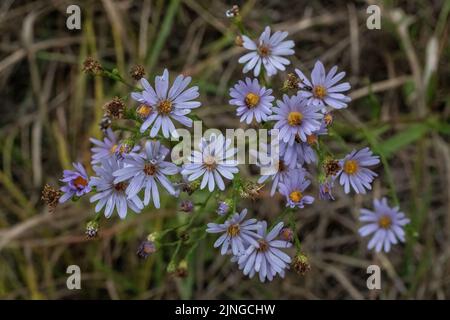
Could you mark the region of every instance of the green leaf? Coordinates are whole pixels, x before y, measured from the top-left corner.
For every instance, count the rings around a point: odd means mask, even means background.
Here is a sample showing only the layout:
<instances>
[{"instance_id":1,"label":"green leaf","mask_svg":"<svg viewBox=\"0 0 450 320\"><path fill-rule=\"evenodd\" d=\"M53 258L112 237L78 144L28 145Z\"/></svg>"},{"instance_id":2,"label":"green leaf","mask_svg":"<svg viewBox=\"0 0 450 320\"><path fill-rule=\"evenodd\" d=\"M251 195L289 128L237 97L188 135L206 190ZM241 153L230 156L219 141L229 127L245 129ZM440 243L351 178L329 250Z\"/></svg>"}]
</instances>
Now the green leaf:
<instances>
[{"instance_id":1,"label":"green leaf","mask_svg":"<svg viewBox=\"0 0 450 320\"><path fill-rule=\"evenodd\" d=\"M430 129L428 125L424 123L415 124L410 126L406 129L381 143L380 142L380 146L385 156L388 157L392 156L394 153L407 146L413 143L423 137Z\"/></svg>"}]
</instances>

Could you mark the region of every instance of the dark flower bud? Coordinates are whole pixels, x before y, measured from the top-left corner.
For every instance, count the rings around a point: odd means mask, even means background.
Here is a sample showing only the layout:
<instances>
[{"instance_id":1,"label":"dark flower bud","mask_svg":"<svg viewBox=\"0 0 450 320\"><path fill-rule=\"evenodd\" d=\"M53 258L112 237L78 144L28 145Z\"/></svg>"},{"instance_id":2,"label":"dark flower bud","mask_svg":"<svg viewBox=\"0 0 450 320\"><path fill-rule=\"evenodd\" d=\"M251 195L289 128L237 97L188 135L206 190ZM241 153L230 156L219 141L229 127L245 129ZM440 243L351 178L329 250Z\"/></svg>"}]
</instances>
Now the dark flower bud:
<instances>
[{"instance_id":1,"label":"dark flower bud","mask_svg":"<svg viewBox=\"0 0 450 320\"><path fill-rule=\"evenodd\" d=\"M287 78L284 83L283 86L282 90L284 91L291 90L298 90L298 88L300 81L298 77L294 74L293 73L289 73L287 76Z\"/></svg>"},{"instance_id":2,"label":"dark flower bud","mask_svg":"<svg viewBox=\"0 0 450 320\"><path fill-rule=\"evenodd\" d=\"M180 210L184 212L189 213L193 211L194 206L192 202L193 201L187 200L183 200L180 205Z\"/></svg>"},{"instance_id":3,"label":"dark flower bud","mask_svg":"<svg viewBox=\"0 0 450 320\"><path fill-rule=\"evenodd\" d=\"M92 239L97 237L99 229L99 225L97 221L93 220L87 223L85 233L88 239Z\"/></svg>"},{"instance_id":4,"label":"dark flower bud","mask_svg":"<svg viewBox=\"0 0 450 320\"><path fill-rule=\"evenodd\" d=\"M180 261L176 269L175 274L178 277L183 278L187 277L188 273L188 266L187 261L183 259L183 260Z\"/></svg>"},{"instance_id":5,"label":"dark flower bud","mask_svg":"<svg viewBox=\"0 0 450 320\"><path fill-rule=\"evenodd\" d=\"M235 45L241 47L243 46L243 39L241 35L237 35L239 36L236 36L235 41Z\"/></svg>"},{"instance_id":6,"label":"dark flower bud","mask_svg":"<svg viewBox=\"0 0 450 320\"><path fill-rule=\"evenodd\" d=\"M137 251L137 255L141 258L145 259L150 255L156 252L156 247L154 242L149 240L150 239L145 239L147 240L142 241L139 246Z\"/></svg>"},{"instance_id":7,"label":"dark flower bud","mask_svg":"<svg viewBox=\"0 0 450 320\"><path fill-rule=\"evenodd\" d=\"M101 120L99 124L100 128L103 133L105 133L107 129L111 126L112 122L110 117L106 115L104 115Z\"/></svg>"}]
</instances>

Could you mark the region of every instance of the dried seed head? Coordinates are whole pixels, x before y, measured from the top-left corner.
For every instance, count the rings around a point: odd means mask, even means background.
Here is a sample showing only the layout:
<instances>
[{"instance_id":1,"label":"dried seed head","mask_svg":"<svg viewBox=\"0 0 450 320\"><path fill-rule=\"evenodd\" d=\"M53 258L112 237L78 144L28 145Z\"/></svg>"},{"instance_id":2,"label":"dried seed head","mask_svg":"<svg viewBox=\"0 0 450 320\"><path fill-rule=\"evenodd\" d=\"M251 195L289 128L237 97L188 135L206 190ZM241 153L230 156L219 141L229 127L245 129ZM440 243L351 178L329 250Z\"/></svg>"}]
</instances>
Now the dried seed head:
<instances>
[{"instance_id":1,"label":"dried seed head","mask_svg":"<svg viewBox=\"0 0 450 320\"><path fill-rule=\"evenodd\" d=\"M103 70L103 69L101 65L98 61L91 57L87 57L83 63L83 67L82 68L83 72L92 74L93 75L99 75Z\"/></svg>"},{"instance_id":2,"label":"dried seed head","mask_svg":"<svg viewBox=\"0 0 450 320\"><path fill-rule=\"evenodd\" d=\"M90 239L96 238L98 234L99 229L99 225L97 221L93 220L87 223L85 233L87 238Z\"/></svg>"},{"instance_id":3,"label":"dried seed head","mask_svg":"<svg viewBox=\"0 0 450 320\"><path fill-rule=\"evenodd\" d=\"M182 187L182 191L188 193L188 195L192 195L192 193L196 191L200 186L200 181L198 180L196 180L189 183L183 183Z\"/></svg>"},{"instance_id":4,"label":"dried seed head","mask_svg":"<svg viewBox=\"0 0 450 320\"><path fill-rule=\"evenodd\" d=\"M62 196L62 192L59 190L57 190L48 184L47 183L42 191L41 200L45 202L46 203L48 207L50 212L54 212L55 209L58 204L60 197Z\"/></svg>"},{"instance_id":5,"label":"dried seed head","mask_svg":"<svg viewBox=\"0 0 450 320\"><path fill-rule=\"evenodd\" d=\"M296 272L300 275L305 275L309 270L310 272L311 267L308 260L307 256L302 253L298 253L293 259L291 265Z\"/></svg>"},{"instance_id":6,"label":"dried seed head","mask_svg":"<svg viewBox=\"0 0 450 320\"><path fill-rule=\"evenodd\" d=\"M252 181L246 181L243 185L240 190L240 196L245 199L250 199L255 200L260 197L260 194L261 190L264 186L264 184L260 184Z\"/></svg>"},{"instance_id":7,"label":"dried seed head","mask_svg":"<svg viewBox=\"0 0 450 320\"><path fill-rule=\"evenodd\" d=\"M333 117L332 113L328 112L330 113L327 113L325 114L323 120L324 118L324 121L327 126L331 125L333 121Z\"/></svg>"},{"instance_id":8,"label":"dried seed head","mask_svg":"<svg viewBox=\"0 0 450 320\"><path fill-rule=\"evenodd\" d=\"M335 175L340 171L341 167L339 164L339 161L334 159L328 159L324 162L323 166L326 177L334 176Z\"/></svg>"},{"instance_id":9,"label":"dried seed head","mask_svg":"<svg viewBox=\"0 0 450 320\"><path fill-rule=\"evenodd\" d=\"M114 97L113 100L104 105L103 109L104 109L106 115L112 119L119 119L123 118L124 113L125 109L125 105L121 98L117 97Z\"/></svg>"},{"instance_id":10,"label":"dried seed head","mask_svg":"<svg viewBox=\"0 0 450 320\"><path fill-rule=\"evenodd\" d=\"M143 66L141 65L135 65L131 68L130 73L131 77L135 80L137 81L144 77L145 73L145 70Z\"/></svg>"},{"instance_id":11,"label":"dried seed head","mask_svg":"<svg viewBox=\"0 0 450 320\"><path fill-rule=\"evenodd\" d=\"M287 76L287 78L284 83L282 90L284 91L291 90L298 90L298 88L300 81L298 77L294 74L293 73L289 73Z\"/></svg>"}]
</instances>

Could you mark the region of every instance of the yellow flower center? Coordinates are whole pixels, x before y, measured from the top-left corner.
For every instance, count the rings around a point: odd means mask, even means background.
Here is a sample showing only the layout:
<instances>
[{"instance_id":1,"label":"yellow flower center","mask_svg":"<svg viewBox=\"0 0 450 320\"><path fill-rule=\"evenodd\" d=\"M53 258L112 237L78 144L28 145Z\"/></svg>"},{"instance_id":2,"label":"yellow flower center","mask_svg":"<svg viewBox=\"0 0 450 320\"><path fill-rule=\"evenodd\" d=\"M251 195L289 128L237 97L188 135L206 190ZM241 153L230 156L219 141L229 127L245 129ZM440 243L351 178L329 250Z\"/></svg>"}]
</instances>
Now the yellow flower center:
<instances>
[{"instance_id":1,"label":"yellow flower center","mask_svg":"<svg viewBox=\"0 0 450 320\"><path fill-rule=\"evenodd\" d=\"M114 145L110 148L110 153L113 154L115 153L118 147L118 145L116 144Z\"/></svg>"},{"instance_id":2,"label":"yellow flower center","mask_svg":"<svg viewBox=\"0 0 450 320\"><path fill-rule=\"evenodd\" d=\"M136 112L140 118L144 119L148 117L152 111L153 110L152 107L144 104L142 104L137 108Z\"/></svg>"},{"instance_id":3,"label":"yellow flower center","mask_svg":"<svg viewBox=\"0 0 450 320\"><path fill-rule=\"evenodd\" d=\"M300 202L303 197L302 193L298 190L294 190L296 191L291 192L289 196L290 200L294 202Z\"/></svg>"},{"instance_id":4,"label":"yellow flower center","mask_svg":"<svg viewBox=\"0 0 450 320\"><path fill-rule=\"evenodd\" d=\"M307 142L309 145L313 145L317 143L317 136L314 134L310 134L312 135L308 135L307 138Z\"/></svg>"},{"instance_id":5,"label":"yellow flower center","mask_svg":"<svg viewBox=\"0 0 450 320\"><path fill-rule=\"evenodd\" d=\"M288 116L288 124L291 126L296 126L301 124L302 123L303 115L302 113L295 111L291 112L290 112Z\"/></svg>"},{"instance_id":6,"label":"yellow flower center","mask_svg":"<svg viewBox=\"0 0 450 320\"><path fill-rule=\"evenodd\" d=\"M247 94L245 98L245 102L246 106L250 109L254 108L259 103L260 99L260 98L258 95L251 92Z\"/></svg>"},{"instance_id":7,"label":"yellow flower center","mask_svg":"<svg viewBox=\"0 0 450 320\"><path fill-rule=\"evenodd\" d=\"M209 155L204 158L204 163L206 167L206 169L210 171L216 168L216 164L217 166L215 157Z\"/></svg>"},{"instance_id":8,"label":"yellow flower center","mask_svg":"<svg viewBox=\"0 0 450 320\"><path fill-rule=\"evenodd\" d=\"M162 100L164 101L160 101L157 106L158 112L161 114L167 115L168 114L172 111L173 107L173 105L171 101L167 100Z\"/></svg>"},{"instance_id":9,"label":"yellow flower center","mask_svg":"<svg viewBox=\"0 0 450 320\"><path fill-rule=\"evenodd\" d=\"M157 169L155 165L151 163L146 163L143 170L146 175L148 175L152 176L156 173L156 169Z\"/></svg>"},{"instance_id":10,"label":"yellow flower center","mask_svg":"<svg viewBox=\"0 0 450 320\"><path fill-rule=\"evenodd\" d=\"M261 239L259 241L258 239L259 248L256 250L259 252L265 252L269 249L269 245L266 240Z\"/></svg>"},{"instance_id":11,"label":"yellow flower center","mask_svg":"<svg viewBox=\"0 0 450 320\"><path fill-rule=\"evenodd\" d=\"M260 55L260 56L265 57L269 55L270 53L270 48L265 45L261 45L260 47L259 45L258 51Z\"/></svg>"},{"instance_id":12,"label":"yellow flower center","mask_svg":"<svg viewBox=\"0 0 450 320\"><path fill-rule=\"evenodd\" d=\"M352 175L356 173L358 169L358 164L356 160L348 160L344 163L344 167L343 169L345 173Z\"/></svg>"},{"instance_id":13,"label":"yellow flower center","mask_svg":"<svg viewBox=\"0 0 450 320\"><path fill-rule=\"evenodd\" d=\"M240 228L239 224L232 224L234 225L230 225L227 230L227 234L231 237L233 237L237 236L240 232Z\"/></svg>"},{"instance_id":14,"label":"yellow flower center","mask_svg":"<svg viewBox=\"0 0 450 320\"><path fill-rule=\"evenodd\" d=\"M313 92L314 97L319 98L317 99L322 99L326 96L327 92L325 87L320 85L318 85L314 87Z\"/></svg>"},{"instance_id":15,"label":"yellow flower center","mask_svg":"<svg viewBox=\"0 0 450 320\"><path fill-rule=\"evenodd\" d=\"M380 218L378 222L379 226L384 229L389 229L392 224L392 221L390 217L386 215L385 215L381 217Z\"/></svg>"},{"instance_id":16,"label":"yellow flower center","mask_svg":"<svg viewBox=\"0 0 450 320\"><path fill-rule=\"evenodd\" d=\"M88 183L87 180L80 176L79 176L73 181L74 185L78 188L81 188L87 186Z\"/></svg>"}]
</instances>

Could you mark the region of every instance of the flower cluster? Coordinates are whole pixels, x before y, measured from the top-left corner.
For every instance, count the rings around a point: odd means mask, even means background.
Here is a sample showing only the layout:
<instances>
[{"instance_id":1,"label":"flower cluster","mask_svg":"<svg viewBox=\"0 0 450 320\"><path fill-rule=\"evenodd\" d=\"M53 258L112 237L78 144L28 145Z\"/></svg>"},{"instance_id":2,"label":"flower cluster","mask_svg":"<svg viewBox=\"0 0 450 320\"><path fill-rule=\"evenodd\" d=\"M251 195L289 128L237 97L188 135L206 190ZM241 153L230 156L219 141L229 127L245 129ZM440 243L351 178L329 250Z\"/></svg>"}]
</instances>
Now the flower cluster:
<instances>
[{"instance_id":1,"label":"flower cluster","mask_svg":"<svg viewBox=\"0 0 450 320\"><path fill-rule=\"evenodd\" d=\"M108 219L115 213L123 220L129 212L141 213L148 205L157 209L166 204L165 198L178 198L184 191L190 198L180 200L176 208L188 222L162 231L160 235L149 238L138 247L137 254L144 258L156 252L161 238L174 233L179 237L174 255L167 268L169 273L187 274L187 258L175 256L181 252L192 252L196 242L203 238L190 229L199 224L198 216L210 218L207 203L213 195L217 201L215 220L207 224L205 232L221 234L212 245L223 255L229 255L244 275L251 277L258 275L260 281L271 281L277 276L284 277L286 270L291 267L301 275L310 269L306 255L301 251L295 221L295 212L313 204L316 199L311 190L317 185L317 199L331 201L335 199L335 186L340 183L344 193L364 194L372 188L372 183L377 175L372 169L380 163L380 159L367 146L337 157L326 143L332 131L333 111L347 107L351 100L348 94L351 85L343 80L346 74L334 66L327 72L321 61L315 62L310 78L297 68L281 85L272 85L272 79L280 71L284 71L292 63L288 58L294 54L294 41L287 40L288 32L273 32L267 26L256 41L245 34L238 35L242 47L248 51L238 61L244 64L243 73L253 70L253 75L238 81L229 90L229 101L242 125L268 129L272 140L270 144L258 140L258 150L249 150L260 170L259 178L248 177L238 165L234 141L219 132L203 136L189 154L184 154L183 163L171 162L171 141L179 138L178 126L192 127L195 118L191 113L200 106L198 86L191 86L191 77L179 74L171 84L168 69L154 79L154 85L144 78L145 72L142 66L134 67L131 74L141 87L129 93L136 107L130 109L122 98L117 97L105 107L105 115L101 125L104 135L102 139L92 139L92 170L86 170L81 163L73 163L74 170L65 170L61 180L65 185L58 191L47 187L42 198L53 208L56 202L74 201L91 192L90 200L95 206L96 217L88 225L87 235L91 238L97 235L101 213ZM367 224L359 229L360 236L374 235L367 245L369 249L389 251L392 245L405 240L404 226L410 221L398 209L388 207L387 199L374 201L375 212L362 209L360 219ZM247 219L247 208L238 213L239 198L256 200L264 188L270 188L270 198L278 193L283 200L284 209L270 229L267 222L255 218ZM112 126L112 121L134 121L134 125L127 130ZM109 71L98 65L97 75L108 76ZM230 18L240 17L237 9L229 14ZM204 220L195 229L205 231ZM181 246L192 244L191 250L180 250ZM294 246L296 251L292 259L288 249ZM207 196L206 200L198 200L197 193ZM283 220L290 214L289 225L285 226ZM170 231L186 228L179 233Z\"/></svg>"}]
</instances>

